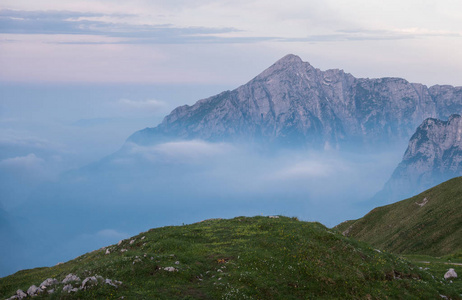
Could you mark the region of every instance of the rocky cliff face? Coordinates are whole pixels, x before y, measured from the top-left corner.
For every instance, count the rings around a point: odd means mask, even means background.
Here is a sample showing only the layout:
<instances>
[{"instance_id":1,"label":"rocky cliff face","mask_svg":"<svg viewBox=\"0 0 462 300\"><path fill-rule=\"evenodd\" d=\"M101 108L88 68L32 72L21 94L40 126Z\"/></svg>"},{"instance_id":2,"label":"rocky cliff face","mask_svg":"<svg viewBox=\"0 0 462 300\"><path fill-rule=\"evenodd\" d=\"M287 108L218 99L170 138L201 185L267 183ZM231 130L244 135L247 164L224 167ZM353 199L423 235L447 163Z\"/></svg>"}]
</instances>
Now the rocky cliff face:
<instances>
[{"instance_id":1,"label":"rocky cliff face","mask_svg":"<svg viewBox=\"0 0 462 300\"><path fill-rule=\"evenodd\" d=\"M423 85L410 83L401 78L358 79L338 69L323 71L315 68L295 55L287 55L246 84L232 91L227 91L215 96L202 100L191 106L186 105L174 109L157 128L148 128L134 134L129 141L144 144L154 143L167 139L203 139L211 141L261 141L289 145L306 145L313 147L353 145L362 146L408 139L419 124L428 117L447 118L450 114L462 111L462 87L442 86L427 87Z\"/></svg>"},{"instance_id":2,"label":"rocky cliff face","mask_svg":"<svg viewBox=\"0 0 462 300\"><path fill-rule=\"evenodd\" d=\"M444 121L432 118L426 119L418 128L410 140L402 161L398 166L390 179L386 184L381 194L391 200L398 200L418 193L453 177L462 176L462 117L459 115L451 115L447 121Z\"/></svg>"}]
</instances>

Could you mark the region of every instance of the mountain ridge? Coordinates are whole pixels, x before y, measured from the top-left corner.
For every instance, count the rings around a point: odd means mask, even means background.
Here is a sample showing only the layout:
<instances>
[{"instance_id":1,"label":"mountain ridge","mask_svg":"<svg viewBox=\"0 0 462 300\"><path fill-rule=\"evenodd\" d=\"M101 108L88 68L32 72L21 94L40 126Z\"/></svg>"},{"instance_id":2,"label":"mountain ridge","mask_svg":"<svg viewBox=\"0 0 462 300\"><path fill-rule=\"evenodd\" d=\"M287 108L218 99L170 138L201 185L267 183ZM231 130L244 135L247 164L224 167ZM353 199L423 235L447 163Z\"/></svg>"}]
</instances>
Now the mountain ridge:
<instances>
[{"instance_id":1,"label":"mountain ridge","mask_svg":"<svg viewBox=\"0 0 462 300\"><path fill-rule=\"evenodd\" d=\"M378 201L392 201L414 195L451 178L462 175L462 118L459 114L454 114L449 117L447 121L434 118L429 118L423 121L411 138L402 160L382 189L375 197Z\"/></svg>"},{"instance_id":2,"label":"mountain ridge","mask_svg":"<svg viewBox=\"0 0 462 300\"><path fill-rule=\"evenodd\" d=\"M447 118L450 114L462 112L462 87L454 87L447 85L436 85L429 88L419 83L410 83L403 78L389 77L373 79L357 77L338 69L322 71L303 61L297 55L289 54L279 60L247 83L236 88L199 101L192 105L186 105L175 108L157 127L144 129L133 134L128 141L140 144L151 144L174 139L203 139L209 141L253 141L318 148L329 147L338 148L346 145L367 146L375 143L386 144L400 140L407 140L419 124L428 117Z\"/></svg>"}]
</instances>

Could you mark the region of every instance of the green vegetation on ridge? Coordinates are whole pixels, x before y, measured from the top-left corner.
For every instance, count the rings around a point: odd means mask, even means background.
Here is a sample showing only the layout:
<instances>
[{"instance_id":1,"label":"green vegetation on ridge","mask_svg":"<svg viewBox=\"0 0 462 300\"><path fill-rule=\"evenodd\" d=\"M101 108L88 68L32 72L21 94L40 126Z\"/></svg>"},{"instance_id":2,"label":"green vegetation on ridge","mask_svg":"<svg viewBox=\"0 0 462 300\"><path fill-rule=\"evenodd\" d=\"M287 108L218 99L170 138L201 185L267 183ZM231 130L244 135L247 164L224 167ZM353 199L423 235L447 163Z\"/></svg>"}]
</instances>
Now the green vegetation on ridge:
<instances>
[{"instance_id":1,"label":"green vegetation on ridge","mask_svg":"<svg viewBox=\"0 0 462 300\"><path fill-rule=\"evenodd\" d=\"M432 255L437 256L447 255L462 251L462 177L454 178L411 198L385 206L376 208L360 219L342 223L335 228L346 235L369 243L375 247L395 253Z\"/></svg>"},{"instance_id":2,"label":"green vegetation on ridge","mask_svg":"<svg viewBox=\"0 0 462 300\"><path fill-rule=\"evenodd\" d=\"M68 293L62 291L62 284L50 295L41 295L36 298L65 299L69 298L88 299L102 298L109 299L154 299L371 299L437 299L444 295L452 299L461 299L460 293L448 282L396 256L372 248L367 244L353 240L329 229L318 223L302 222L294 218L280 217L239 217L229 220L209 220L189 225L153 229L118 244L86 254L64 264L53 267L20 271L13 275L0 279L0 299L14 295L17 289L27 290L33 284L38 285L44 280L51 277L62 281L67 274L72 273L82 278L97 275L124 282L119 288L101 284L86 290ZM176 268L168 272L168 267Z\"/></svg>"}]
</instances>

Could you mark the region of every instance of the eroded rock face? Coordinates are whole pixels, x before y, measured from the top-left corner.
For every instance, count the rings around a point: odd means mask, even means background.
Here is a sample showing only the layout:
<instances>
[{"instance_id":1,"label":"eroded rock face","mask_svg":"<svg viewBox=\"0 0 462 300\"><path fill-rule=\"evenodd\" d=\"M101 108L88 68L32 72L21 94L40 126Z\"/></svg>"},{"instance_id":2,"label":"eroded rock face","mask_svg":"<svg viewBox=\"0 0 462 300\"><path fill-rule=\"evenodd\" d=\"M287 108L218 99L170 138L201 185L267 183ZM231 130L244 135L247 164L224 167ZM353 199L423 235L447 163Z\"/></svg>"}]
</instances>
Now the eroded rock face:
<instances>
[{"instance_id":1,"label":"eroded rock face","mask_svg":"<svg viewBox=\"0 0 462 300\"><path fill-rule=\"evenodd\" d=\"M387 193L397 201L420 192L451 178L462 175L462 117L459 115L451 115L447 121L444 121L432 118L426 119L418 128L410 140L402 161L395 170L392 176L385 186L383 193Z\"/></svg>"},{"instance_id":2,"label":"eroded rock face","mask_svg":"<svg viewBox=\"0 0 462 300\"><path fill-rule=\"evenodd\" d=\"M431 117L445 118L451 114L462 111L462 87L442 86L427 87L423 85L410 83L400 78L359 79L339 69L323 71L315 68L295 55L287 55L246 84L232 91L227 91L212 97L201 100L191 106L181 106L172 111L157 128L148 128L133 134L129 141L141 144L156 143L171 139L202 139L210 141L255 141L293 145L307 145L311 147L339 147L343 145L352 145L359 146L393 142L401 139L407 141L418 125L425 119Z\"/></svg>"}]
</instances>

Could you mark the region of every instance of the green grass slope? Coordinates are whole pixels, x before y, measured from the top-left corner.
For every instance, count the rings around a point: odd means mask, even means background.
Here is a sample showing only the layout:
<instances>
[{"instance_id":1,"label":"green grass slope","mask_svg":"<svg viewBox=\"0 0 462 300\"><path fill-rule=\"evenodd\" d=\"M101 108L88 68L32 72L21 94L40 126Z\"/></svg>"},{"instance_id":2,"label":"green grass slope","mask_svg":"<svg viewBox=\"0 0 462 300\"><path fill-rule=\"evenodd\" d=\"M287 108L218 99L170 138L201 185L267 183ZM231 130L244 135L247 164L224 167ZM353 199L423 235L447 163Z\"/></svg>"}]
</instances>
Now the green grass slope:
<instances>
[{"instance_id":1,"label":"green grass slope","mask_svg":"<svg viewBox=\"0 0 462 300\"><path fill-rule=\"evenodd\" d=\"M373 249L367 244L348 238L317 223L301 222L294 218L239 217L229 220L211 220L184 226L157 228L103 249L96 250L66 263L49 268L41 268L21 271L0 280L0 298L7 298L15 294L17 289L27 290L31 285L38 285L47 278L55 278L61 282L69 272L83 278L96 275L124 282L117 288L101 283L88 289L69 293L62 291L63 284L54 285L55 292L51 294L44 293L35 298L64 299L388 299L440 299L440 294L453 299L461 299L461 292L452 284L442 279L443 274L434 275L396 256ZM171 273L168 267L176 268Z\"/></svg>"},{"instance_id":2,"label":"green grass slope","mask_svg":"<svg viewBox=\"0 0 462 300\"><path fill-rule=\"evenodd\" d=\"M374 246L394 253L417 254L440 256L452 254L462 249L462 176L443 183L411 198L392 204L374 209L362 218L357 220L344 222L335 228L349 236L367 242Z\"/></svg>"}]
</instances>

